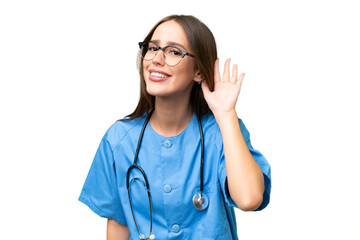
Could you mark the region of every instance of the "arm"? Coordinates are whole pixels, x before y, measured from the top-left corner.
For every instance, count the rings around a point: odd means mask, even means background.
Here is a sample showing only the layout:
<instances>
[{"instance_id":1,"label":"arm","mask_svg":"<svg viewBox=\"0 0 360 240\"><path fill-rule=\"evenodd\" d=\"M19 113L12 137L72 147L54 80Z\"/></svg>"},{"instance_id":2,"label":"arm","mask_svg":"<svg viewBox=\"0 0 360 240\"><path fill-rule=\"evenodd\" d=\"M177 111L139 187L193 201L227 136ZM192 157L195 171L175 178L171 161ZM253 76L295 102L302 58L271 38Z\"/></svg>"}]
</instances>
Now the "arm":
<instances>
[{"instance_id":1,"label":"arm","mask_svg":"<svg viewBox=\"0 0 360 240\"><path fill-rule=\"evenodd\" d=\"M108 218L107 227L107 240L128 240L130 235L129 229L128 229L127 225L124 225L120 224L113 220L109 219Z\"/></svg>"},{"instance_id":2,"label":"arm","mask_svg":"<svg viewBox=\"0 0 360 240\"><path fill-rule=\"evenodd\" d=\"M240 129L235 107L239 95L244 74L237 76L237 65L234 65L231 78L230 77L230 58L225 63L223 78L221 81L219 70L219 61L215 61L215 70L214 75L215 89L211 92L204 81L202 85L204 96L209 106L213 113L221 131L223 142L228 185L229 190L231 197L240 209L247 211L254 210L261 206L264 189L264 178L260 167L250 153Z\"/></svg>"},{"instance_id":3,"label":"arm","mask_svg":"<svg viewBox=\"0 0 360 240\"><path fill-rule=\"evenodd\" d=\"M224 147L225 162L226 166L228 186L231 198L232 198L239 208L245 211L249 211L257 209L261 204L263 199L264 185L264 179L262 171L260 167L252 156L247 146L240 129L238 119L235 112L231 112L220 116L215 116L221 131Z\"/></svg>"}]
</instances>

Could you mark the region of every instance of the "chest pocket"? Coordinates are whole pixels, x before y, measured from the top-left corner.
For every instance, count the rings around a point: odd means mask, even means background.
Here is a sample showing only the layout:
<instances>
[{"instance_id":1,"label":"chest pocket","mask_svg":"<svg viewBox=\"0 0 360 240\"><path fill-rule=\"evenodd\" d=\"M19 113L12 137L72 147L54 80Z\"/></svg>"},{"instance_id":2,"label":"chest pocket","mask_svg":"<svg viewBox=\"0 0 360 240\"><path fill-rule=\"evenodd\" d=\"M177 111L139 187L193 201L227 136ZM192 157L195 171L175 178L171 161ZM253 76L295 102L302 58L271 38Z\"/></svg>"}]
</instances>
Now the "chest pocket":
<instances>
[{"instance_id":1,"label":"chest pocket","mask_svg":"<svg viewBox=\"0 0 360 240\"><path fill-rule=\"evenodd\" d=\"M207 240L222 240L229 239L230 230L224 203L223 197L221 196L222 192L221 193L220 185L216 184L204 186L204 193L208 196L209 200L209 204L207 208L203 210L197 210L197 220L199 224L199 228L201 232L202 239ZM195 189L194 194L200 191L199 187L198 189Z\"/></svg>"}]
</instances>

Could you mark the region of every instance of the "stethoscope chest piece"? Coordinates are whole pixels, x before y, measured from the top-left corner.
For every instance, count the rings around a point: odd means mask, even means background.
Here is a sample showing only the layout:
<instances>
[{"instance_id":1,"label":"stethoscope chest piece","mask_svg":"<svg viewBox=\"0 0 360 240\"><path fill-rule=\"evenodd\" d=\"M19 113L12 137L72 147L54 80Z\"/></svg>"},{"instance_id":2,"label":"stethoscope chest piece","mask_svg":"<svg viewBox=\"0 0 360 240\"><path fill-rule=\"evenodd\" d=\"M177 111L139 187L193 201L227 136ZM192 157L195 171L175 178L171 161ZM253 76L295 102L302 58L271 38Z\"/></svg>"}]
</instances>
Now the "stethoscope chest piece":
<instances>
[{"instance_id":1,"label":"stethoscope chest piece","mask_svg":"<svg viewBox=\"0 0 360 240\"><path fill-rule=\"evenodd\" d=\"M155 235L153 234L150 235L149 238L146 238L145 235L141 234L139 236L140 239L155 239Z\"/></svg>"},{"instance_id":2,"label":"stethoscope chest piece","mask_svg":"<svg viewBox=\"0 0 360 240\"><path fill-rule=\"evenodd\" d=\"M206 209L209 203L209 201L207 195L203 192L198 192L200 193L196 193L193 198L193 205L194 205L196 209L201 210L202 210Z\"/></svg>"}]
</instances>

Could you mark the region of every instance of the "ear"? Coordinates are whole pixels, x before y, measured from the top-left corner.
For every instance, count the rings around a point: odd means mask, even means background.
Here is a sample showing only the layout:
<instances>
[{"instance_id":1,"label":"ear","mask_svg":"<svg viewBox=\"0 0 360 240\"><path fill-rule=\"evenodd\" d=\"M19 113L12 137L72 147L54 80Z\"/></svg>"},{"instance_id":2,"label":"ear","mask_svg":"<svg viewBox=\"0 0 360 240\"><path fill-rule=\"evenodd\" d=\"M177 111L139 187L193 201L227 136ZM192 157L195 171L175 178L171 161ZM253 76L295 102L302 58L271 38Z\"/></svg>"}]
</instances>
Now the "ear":
<instances>
[{"instance_id":1,"label":"ear","mask_svg":"<svg viewBox=\"0 0 360 240\"><path fill-rule=\"evenodd\" d=\"M194 78L194 82L195 81L200 84L202 80L202 76L200 72L201 71L196 71Z\"/></svg>"}]
</instances>

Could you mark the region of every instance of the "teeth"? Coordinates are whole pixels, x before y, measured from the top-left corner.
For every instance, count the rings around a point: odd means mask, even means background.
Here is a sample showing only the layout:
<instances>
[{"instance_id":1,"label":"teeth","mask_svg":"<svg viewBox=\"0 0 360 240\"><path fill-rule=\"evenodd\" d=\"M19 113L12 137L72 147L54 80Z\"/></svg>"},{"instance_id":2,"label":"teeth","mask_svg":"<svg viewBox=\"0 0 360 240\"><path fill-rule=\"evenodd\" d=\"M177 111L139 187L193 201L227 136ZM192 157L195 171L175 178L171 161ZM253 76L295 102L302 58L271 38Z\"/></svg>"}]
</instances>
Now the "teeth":
<instances>
[{"instance_id":1,"label":"teeth","mask_svg":"<svg viewBox=\"0 0 360 240\"><path fill-rule=\"evenodd\" d=\"M164 74L156 72L151 72L151 75L154 76L164 78L168 77Z\"/></svg>"}]
</instances>

